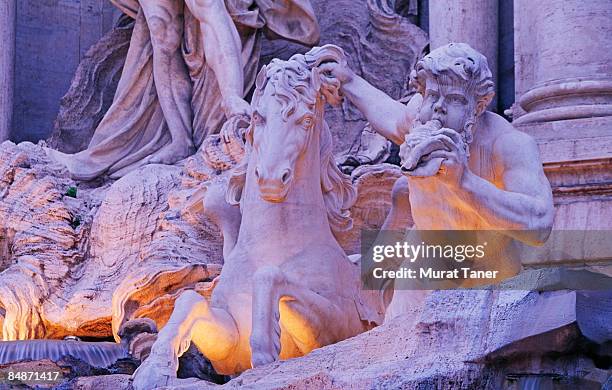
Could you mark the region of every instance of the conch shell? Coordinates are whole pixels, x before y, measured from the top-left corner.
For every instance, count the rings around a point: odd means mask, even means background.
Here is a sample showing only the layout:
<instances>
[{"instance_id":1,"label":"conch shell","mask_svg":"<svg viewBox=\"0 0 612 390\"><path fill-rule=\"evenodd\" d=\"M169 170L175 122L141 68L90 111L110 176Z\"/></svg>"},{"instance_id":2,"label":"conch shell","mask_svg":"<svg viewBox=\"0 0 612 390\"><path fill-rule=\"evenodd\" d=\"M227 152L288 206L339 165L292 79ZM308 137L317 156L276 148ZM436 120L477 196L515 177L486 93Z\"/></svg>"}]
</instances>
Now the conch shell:
<instances>
[{"instance_id":1,"label":"conch shell","mask_svg":"<svg viewBox=\"0 0 612 390\"><path fill-rule=\"evenodd\" d=\"M443 157L430 158L430 153L437 150L449 150L441 140L431 138L434 132L442 128L441 122L437 120L431 120L423 125L417 126L406 136L404 144L400 147L400 156L402 160L401 169L403 173L409 176L422 177L429 177L437 174L444 159Z\"/></svg>"}]
</instances>

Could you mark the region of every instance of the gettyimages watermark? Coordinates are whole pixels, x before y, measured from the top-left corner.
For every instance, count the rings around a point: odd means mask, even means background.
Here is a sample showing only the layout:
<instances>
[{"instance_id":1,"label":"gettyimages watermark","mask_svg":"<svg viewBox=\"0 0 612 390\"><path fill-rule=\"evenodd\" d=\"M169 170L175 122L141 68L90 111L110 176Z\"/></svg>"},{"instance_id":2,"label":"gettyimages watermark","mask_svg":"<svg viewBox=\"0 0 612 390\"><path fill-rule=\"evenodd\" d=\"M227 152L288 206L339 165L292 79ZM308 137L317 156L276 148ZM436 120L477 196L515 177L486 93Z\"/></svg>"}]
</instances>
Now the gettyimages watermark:
<instances>
[{"instance_id":1,"label":"gettyimages watermark","mask_svg":"<svg viewBox=\"0 0 612 390\"><path fill-rule=\"evenodd\" d=\"M536 289L574 289L593 290L612 289L612 231L553 231L546 241L535 232L517 231L477 231L455 230L451 231L411 230L407 232L376 230L364 230L361 236L361 276L363 289L376 289L387 288L391 282L395 289L425 289L490 288L531 290Z\"/></svg>"}]
</instances>

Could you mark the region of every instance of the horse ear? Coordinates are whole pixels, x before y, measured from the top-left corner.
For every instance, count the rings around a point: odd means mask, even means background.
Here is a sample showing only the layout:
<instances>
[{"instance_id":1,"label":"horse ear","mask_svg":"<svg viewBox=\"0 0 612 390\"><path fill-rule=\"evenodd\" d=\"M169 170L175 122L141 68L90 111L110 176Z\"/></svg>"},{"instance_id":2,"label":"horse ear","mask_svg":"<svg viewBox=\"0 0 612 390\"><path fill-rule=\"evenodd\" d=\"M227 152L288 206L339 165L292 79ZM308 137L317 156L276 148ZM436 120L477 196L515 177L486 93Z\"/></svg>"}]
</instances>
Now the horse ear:
<instances>
[{"instance_id":1,"label":"horse ear","mask_svg":"<svg viewBox=\"0 0 612 390\"><path fill-rule=\"evenodd\" d=\"M267 78L267 67L265 64L261 69L256 78L256 83L255 81L256 89L261 90L265 87L266 82Z\"/></svg>"},{"instance_id":2,"label":"horse ear","mask_svg":"<svg viewBox=\"0 0 612 390\"><path fill-rule=\"evenodd\" d=\"M247 147L253 144L253 133L254 129L253 128L254 124L252 123L250 123L248 127L245 131L244 134L244 140Z\"/></svg>"},{"instance_id":3,"label":"horse ear","mask_svg":"<svg viewBox=\"0 0 612 390\"><path fill-rule=\"evenodd\" d=\"M248 156L244 156L243 159L231 172L226 191L225 198L226 202L232 205L239 205L242 197L242 193L246 182L246 177L248 165Z\"/></svg>"},{"instance_id":4,"label":"horse ear","mask_svg":"<svg viewBox=\"0 0 612 390\"><path fill-rule=\"evenodd\" d=\"M312 86L315 91L319 92L321 88L321 75L318 68L314 67L311 71L311 80Z\"/></svg>"}]
</instances>

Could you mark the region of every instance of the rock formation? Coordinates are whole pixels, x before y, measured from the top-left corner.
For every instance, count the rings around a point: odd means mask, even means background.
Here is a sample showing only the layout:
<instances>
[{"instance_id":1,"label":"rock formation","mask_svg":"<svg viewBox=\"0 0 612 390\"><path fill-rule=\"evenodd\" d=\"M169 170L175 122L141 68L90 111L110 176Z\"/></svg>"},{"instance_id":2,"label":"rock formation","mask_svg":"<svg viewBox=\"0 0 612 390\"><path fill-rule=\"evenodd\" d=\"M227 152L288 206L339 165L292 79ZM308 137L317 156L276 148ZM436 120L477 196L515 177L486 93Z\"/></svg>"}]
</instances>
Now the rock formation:
<instances>
[{"instance_id":1,"label":"rock formation","mask_svg":"<svg viewBox=\"0 0 612 390\"><path fill-rule=\"evenodd\" d=\"M599 389L610 375L610 367L601 363L604 356L588 347L594 339L585 327L580 325L581 321L589 322L591 314L580 310L586 302L579 292L565 291L542 293L526 291L439 291L428 297L424 304L378 328L348 340L314 351L304 358L275 363L251 370L227 383L223 388L290 389L319 388L323 389L418 388L524 388L530 384L536 388L557 384L563 388ZM178 384L167 389L196 389L198 385ZM547 306L554 305L554 311Z\"/></svg>"},{"instance_id":2,"label":"rock formation","mask_svg":"<svg viewBox=\"0 0 612 390\"><path fill-rule=\"evenodd\" d=\"M49 146L66 153L75 153L86 148L100 122L112 103L123 68L133 28L133 20L124 14L118 22L116 26L88 50L76 71L69 90L62 99L60 103L60 110L55 121L53 133L48 141Z\"/></svg>"},{"instance_id":3,"label":"rock formation","mask_svg":"<svg viewBox=\"0 0 612 390\"><path fill-rule=\"evenodd\" d=\"M181 205L169 207L168 194L180 186L181 167L148 166L134 176L92 188L91 184L77 183L67 178L62 168L52 166L41 147L26 143L17 146L7 141L1 147L3 168L2 197L2 228L3 268L2 277L3 339L8 340L39 338L59 338L69 335L106 338L112 335L111 316L114 293L118 291L117 299L128 307L120 312L129 317L136 308L145 306L155 299L189 285L209 280L220 271L213 266L221 262L221 240L214 223L201 224L192 217L191 224L179 218ZM156 290L152 293L144 288L151 282Z\"/></svg>"}]
</instances>

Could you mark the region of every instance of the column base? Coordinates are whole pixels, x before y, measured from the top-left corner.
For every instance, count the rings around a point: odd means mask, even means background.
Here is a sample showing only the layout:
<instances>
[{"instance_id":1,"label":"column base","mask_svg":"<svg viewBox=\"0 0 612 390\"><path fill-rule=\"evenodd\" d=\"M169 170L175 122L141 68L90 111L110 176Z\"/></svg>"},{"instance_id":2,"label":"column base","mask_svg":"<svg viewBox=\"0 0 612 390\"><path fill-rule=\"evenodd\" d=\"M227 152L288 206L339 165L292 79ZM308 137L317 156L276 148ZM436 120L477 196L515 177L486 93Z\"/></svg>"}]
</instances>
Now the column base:
<instances>
[{"instance_id":1,"label":"column base","mask_svg":"<svg viewBox=\"0 0 612 390\"><path fill-rule=\"evenodd\" d=\"M557 80L552 83L535 87L526 92L520 99L519 104L527 113L516 119L514 124L521 124L564 120L608 116L612 116L612 80L604 79L594 79L586 80L578 78Z\"/></svg>"}]
</instances>

